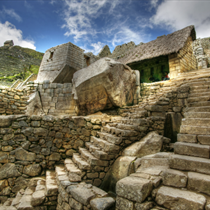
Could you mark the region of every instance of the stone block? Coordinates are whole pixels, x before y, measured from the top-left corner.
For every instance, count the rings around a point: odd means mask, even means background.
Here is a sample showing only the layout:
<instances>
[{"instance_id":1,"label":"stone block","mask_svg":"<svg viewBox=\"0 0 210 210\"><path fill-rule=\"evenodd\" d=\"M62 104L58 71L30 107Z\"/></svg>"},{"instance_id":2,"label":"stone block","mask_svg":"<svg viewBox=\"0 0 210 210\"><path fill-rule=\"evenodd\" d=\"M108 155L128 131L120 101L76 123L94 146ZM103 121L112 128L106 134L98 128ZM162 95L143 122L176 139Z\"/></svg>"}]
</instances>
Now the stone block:
<instances>
[{"instance_id":1,"label":"stone block","mask_svg":"<svg viewBox=\"0 0 210 210\"><path fill-rule=\"evenodd\" d=\"M162 172L161 176L162 176L163 185L171 186L175 187L182 188L186 187L187 181L187 176L183 173L179 171L170 169L168 169L163 172Z\"/></svg>"},{"instance_id":2,"label":"stone block","mask_svg":"<svg viewBox=\"0 0 210 210\"><path fill-rule=\"evenodd\" d=\"M208 195L210 195L210 176L208 175L197 173L192 172L188 172L188 183L187 187L190 191L191 190L207 194Z\"/></svg>"},{"instance_id":3,"label":"stone block","mask_svg":"<svg viewBox=\"0 0 210 210\"><path fill-rule=\"evenodd\" d=\"M116 188L116 192L118 196L134 201L141 203L145 200L147 196L151 193L153 186L152 187L152 183L150 180L134 177L127 177L117 182Z\"/></svg>"},{"instance_id":4,"label":"stone block","mask_svg":"<svg viewBox=\"0 0 210 210\"><path fill-rule=\"evenodd\" d=\"M117 196L116 201L116 210L133 210L134 205L133 202L124 198Z\"/></svg>"},{"instance_id":5,"label":"stone block","mask_svg":"<svg viewBox=\"0 0 210 210\"><path fill-rule=\"evenodd\" d=\"M175 189L170 187L166 187L162 186L157 192L156 199L155 199L158 205L164 206L166 208L175 210L184 209L196 210L200 209L200 210L204 209L205 204L206 202L206 198L203 196L199 194L196 194L196 193L183 190Z\"/></svg>"}]
</instances>

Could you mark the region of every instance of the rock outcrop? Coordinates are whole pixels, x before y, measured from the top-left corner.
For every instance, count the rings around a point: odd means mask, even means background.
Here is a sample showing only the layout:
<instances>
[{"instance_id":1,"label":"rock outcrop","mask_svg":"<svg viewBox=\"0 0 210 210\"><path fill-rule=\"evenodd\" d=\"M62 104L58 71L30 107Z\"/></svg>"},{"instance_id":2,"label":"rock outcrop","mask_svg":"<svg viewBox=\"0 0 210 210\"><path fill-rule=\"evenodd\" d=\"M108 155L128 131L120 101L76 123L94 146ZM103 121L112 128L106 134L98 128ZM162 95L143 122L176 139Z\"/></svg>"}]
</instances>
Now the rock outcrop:
<instances>
[{"instance_id":1,"label":"rock outcrop","mask_svg":"<svg viewBox=\"0 0 210 210\"><path fill-rule=\"evenodd\" d=\"M88 114L93 113L100 110L109 109L115 107L121 107L130 104L132 104L135 90L136 81L136 77L135 72L130 69L129 67L124 65L109 58L103 58L87 67L76 72L73 77L73 90L74 98L77 102L79 114Z\"/></svg>"}]
</instances>

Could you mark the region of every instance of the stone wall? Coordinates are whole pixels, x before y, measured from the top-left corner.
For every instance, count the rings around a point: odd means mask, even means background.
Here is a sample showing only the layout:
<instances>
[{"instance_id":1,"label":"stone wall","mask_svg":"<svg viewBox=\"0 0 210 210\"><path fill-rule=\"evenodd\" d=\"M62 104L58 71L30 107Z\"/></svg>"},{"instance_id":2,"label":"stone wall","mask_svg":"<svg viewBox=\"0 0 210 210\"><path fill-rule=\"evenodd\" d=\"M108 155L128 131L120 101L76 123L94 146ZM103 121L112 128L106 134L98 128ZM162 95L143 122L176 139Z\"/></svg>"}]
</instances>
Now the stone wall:
<instances>
[{"instance_id":1,"label":"stone wall","mask_svg":"<svg viewBox=\"0 0 210 210\"><path fill-rule=\"evenodd\" d=\"M85 143L90 141L90 136L95 136L97 131L101 129L102 124L110 121L111 119L105 116L79 117L67 117L59 118L51 116L45 116L41 117L37 116L29 116L24 115L20 116L2 116L0 122L0 165L1 169L0 176L0 201L2 196L8 196L13 197L21 189L27 187L27 180L35 176L44 175L47 169L54 169L55 165L63 163L67 157L71 157L73 153L78 152L78 147L83 147Z\"/></svg>"},{"instance_id":2,"label":"stone wall","mask_svg":"<svg viewBox=\"0 0 210 210\"><path fill-rule=\"evenodd\" d=\"M58 83L50 83L49 81L45 81L42 83L28 85L32 87L33 87L37 85L37 91L39 91L42 105L44 113L47 115L76 115L75 108L75 102L73 98L72 97L72 83L66 83L62 84Z\"/></svg>"},{"instance_id":3,"label":"stone wall","mask_svg":"<svg viewBox=\"0 0 210 210\"><path fill-rule=\"evenodd\" d=\"M10 88L0 88L0 115L9 115L24 114L26 109L27 104L28 104L27 100L28 100L27 94L27 90L23 90L23 91Z\"/></svg>"},{"instance_id":4,"label":"stone wall","mask_svg":"<svg viewBox=\"0 0 210 210\"><path fill-rule=\"evenodd\" d=\"M84 61L83 68L85 68L95 62L101 58L99 56L95 56L93 53L89 52L87 53L85 53L84 56Z\"/></svg>"},{"instance_id":5,"label":"stone wall","mask_svg":"<svg viewBox=\"0 0 210 210\"><path fill-rule=\"evenodd\" d=\"M131 42L123 44L124 45L119 45L115 47L114 51L112 53L111 58L116 59L119 57L122 57L128 50L133 49L136 47L135 43L131 41Z\"/></svg>"},{"instance_id":6,"label":"stone wall","mask_svg":"<svg viewBox=\"0 0 210 210\"><path fill-rule=\"evenodd\" d=\"M188 37L188 39L185 45L178 53L171 54L167 57L169 57L169 61L170 77L171 79L177 77L179 73L197 69L197 64L195 56L193 55L192 42L192 37Z\"/></svg>"},{"instance_id":7,"label":"stone wall","mask_svg":"<svg viewBox=\"0 0 210 210\"><path fill-rule=\"evenodd\" d=\"M210 49L210 37L206 37L208 38L202 38L201 40L201 44L203 48L204 49Z\"/></svg>"}]
</instances>

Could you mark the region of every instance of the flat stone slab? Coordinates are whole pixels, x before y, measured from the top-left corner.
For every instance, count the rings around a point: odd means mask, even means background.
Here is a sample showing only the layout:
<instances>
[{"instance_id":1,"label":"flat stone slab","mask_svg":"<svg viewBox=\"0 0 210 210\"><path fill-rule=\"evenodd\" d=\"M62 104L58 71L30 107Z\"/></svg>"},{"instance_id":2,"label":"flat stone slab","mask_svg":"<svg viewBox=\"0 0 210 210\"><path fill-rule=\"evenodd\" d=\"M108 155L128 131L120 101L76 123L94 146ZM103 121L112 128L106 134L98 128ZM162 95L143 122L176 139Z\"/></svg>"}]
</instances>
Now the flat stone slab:
<instances>
[{"instance_id":1,"label":"flat stone slab","mask_svg":"<svg viewBox=\"0 0 210 210\"><path fill-rule=\"evenodd\" d=\"M188 175L188 183L187 187L190 191L191 190L207 194L208 195L210 195L210 175L203 174L191 172L189 172Z\"/></svg>"},{"instance_id":2,"label":"flat stone slab","mask_svg":"<svg viewBox=\"0 0 210 210\"><path fill-rule=\"evenodd\" d=\"M91 190L81 186L78 186L78 187L70 189L70 192L74 199L76 200L84 205L88 205L90 200L95 197L95 195Z\"/></svg>"},{"instance_id":3,"label":"flat stone slab","mask_svg":"<svg viewBox=\"0 0 210 210\"><path fill-rule=\"evenodd\" d=\"M210 174L210 160L208 159L196 157L186 156L182 155L178 155L174 154L176 155L172 155L169 160L170 168L175 169L187 171L199 172L201 173Z\"/></svg>"},{"instance_id":4,"label":"flat stone slab","mask_svg":"<svg viewBox=\"0 0 210 210\"><path fill-rule=\"evenodd\" d=\"M120 181L117 182L116 189L116 194L121 197L134 201L139 202L139 203L143 202L146 198L151 192L153 187L153 185L151 181L146 179L134 177L135 176L131 176L120 180Z\"/></svg>"},{"instance_id":5,"label":"flat stone slab","mask_svg":"<svg viewBox=\"0 0 210 210\"><path fill-rule=\"evenodd\" d=\"M199 194L197 194L193 192L186 191L163 186L158 190L155 201L156 199L157 204L165 207L169 209L178 210L182 209L189 210L203 210L206 202L206 198L203 196Z\"/></svg>"},{"instance_id":6,"label":"flat stone slab","mask_svg":"<svg viewBox=\"0 0 210 210\"><path fill-rule=\"evenodd\" d=\"M161 175L162 177L163 185L172 186L182 188L186 187L187 181L187 175L186 175L183 173L179 171L171 169L166 169Z\"/></svg>"},{"instance_id":7,"label":"flat stone slab","mask_svg":"<svg viewBox=\"0 0 210 210\"><path fill-rule=\"evenodd\" d=\"M113 205L114 207L115 201L113 198L109 197L104 197L106 198L96 198L91 200L90 203L92 209L95 210L106 210L112 207Z\"/></svg>"},{"instance_id":8,"label":"flat stone slab","mask_svg":"<svg viewBox=\"0 0 210 210\"><path fill-rule=\"evenodd\" d=\"M195 144L191 143L177 142L174 145L174 153L177 154L193 156L201 157L205 158L209 158L210 148L209 146L205 145Z\"/></svg>"}]
</instances>

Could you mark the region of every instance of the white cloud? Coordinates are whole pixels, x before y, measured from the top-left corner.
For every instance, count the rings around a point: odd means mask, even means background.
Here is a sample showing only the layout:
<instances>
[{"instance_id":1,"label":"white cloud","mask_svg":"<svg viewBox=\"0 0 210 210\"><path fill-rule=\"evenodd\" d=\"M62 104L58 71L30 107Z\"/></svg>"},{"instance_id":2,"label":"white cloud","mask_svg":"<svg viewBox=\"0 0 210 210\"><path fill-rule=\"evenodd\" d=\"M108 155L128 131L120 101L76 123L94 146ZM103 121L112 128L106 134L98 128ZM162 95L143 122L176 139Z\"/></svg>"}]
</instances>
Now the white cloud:
<instances>
[{"instance_id":1,"label":"white cloud","mask_svg":"<svg viewBox=\"0 0 210 210\"><path fill-rule=\"evenodd\" d=\"M64 0L65 2L65 7L66 9L64 13L64 17L65 23L62 27L68 29L64 36L71 36L71 34L74 38L75 43L76 42L81 38L88 35L94 36L98 33L102 33L98 30L94 29L96 25L95 21L99 16L103 14L103 10L105 6L110 6L110 11L113 11L117 4L121 3L120 2L119 0L114 1L108 0L102 0L98 1L94 0L84 0L80 1L76 0Z\"/></svg>"},{"instance_id":2,"label":"white cloud","mask_svg":"<svg viewBox=\"0 0 210 210\"><path fill-rule=\"evenodd\" d=\"M13 18L14 18L19 22L23 21L22 20L22 18L13 10L15 9L6 9L4 6L2 11L0 11L1 16L2 15L8 15Z\"/></svg>"},{"instance_id":3,"label":"white cloud","mask_svg":"<svg viewBox=\"0 0 210 210\"><path fill-rule=\"evenodd\" d=\"M104 44L100 42L96 42L98 43L93 43L90 45L94 48L93 52L94 54L98 54L101 50L103 48Z\"/></svg>"},{"instance_id":4,"label":"white cloud","mask_svg":"<svg viewBox=\"0 0 210 210\"><path fill-rule=\"evenodd\" d=\"M111 42L114 47L122 43L127 43L131 41L136 42L134 43L138 44L144 40L144 35L145 37L144 33L139 32L141 31L136 32L125 26L121 28L121 30L117 32L114 36L114 37Z\"/></svg>"},{"instance_id":5,"label":"white cloud","mask_svg":"<svg viewBox=\"0 0 210 210\"><path fill-rule=\"evenodd\" d=\"M18 45L22 47L30 48L36 50L35 44L34 41L29 40L25 39L23 39L22 32L21 30L17 29L16 28L14 25L7 21L4 24L0 22L0 32L1 30L0 37L0 46L4 45L4 42L7 40L13 40L15 45Z\"/></svg>"},{"instance_id":6,"label":"white cloud","mask_svg":"<svg viewBox=\"0 0 210 210\"><path fill-rule=\"evenodd\" d=\"M190 1L182 0L172 1L164 0L161 4L157 6L156 14L150 19L153 24L164 27L168 27L170 31L174 30L178 30L183 28L189 25L195 25L197 34L197 37L205 37L210 36L210 15L209 11L210 5L210 1Z\"/></svg>"},{"instance_id":7,"label":"white cloud","mask_svg":"<svg viewBox=\"0 0 210 210\"><path fill-rule=\"evenodd\" d=\"M156 7L158 4L158 0L151 0L151 5L152 7Z\"/></svg>"}]
</instances>

